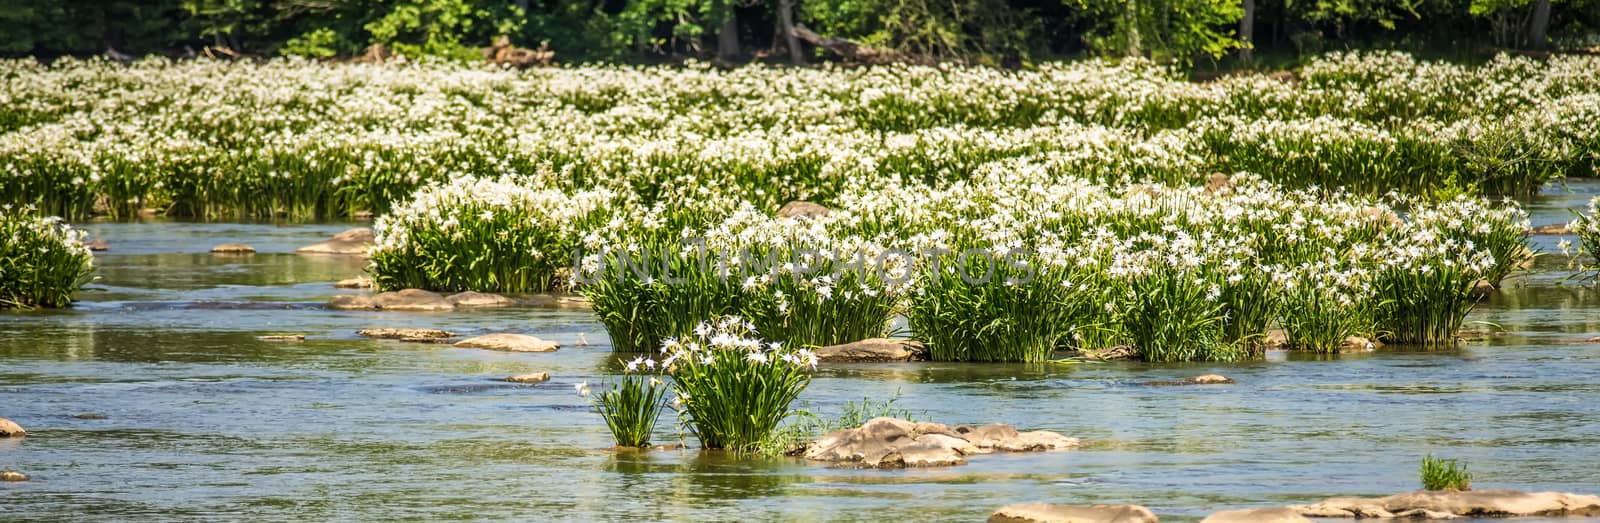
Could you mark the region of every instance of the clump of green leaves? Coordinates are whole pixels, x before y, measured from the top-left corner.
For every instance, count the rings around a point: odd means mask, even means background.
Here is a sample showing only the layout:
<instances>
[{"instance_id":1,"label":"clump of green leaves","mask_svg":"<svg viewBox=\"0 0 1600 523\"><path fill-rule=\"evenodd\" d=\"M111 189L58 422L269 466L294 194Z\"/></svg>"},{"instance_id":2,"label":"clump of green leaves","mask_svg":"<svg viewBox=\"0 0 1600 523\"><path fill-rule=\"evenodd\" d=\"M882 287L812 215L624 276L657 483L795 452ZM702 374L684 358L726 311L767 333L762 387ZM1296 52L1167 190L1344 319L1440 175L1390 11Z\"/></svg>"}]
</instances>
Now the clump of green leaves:
<instances>
[{"instance_id":1,"label":"clump of green leaves","mask_svg":"<svg viewBox=\"0 0 1600 523\"><path fill-rule=\"evenodd\" d=\"M1433 491L1444 490L1456 490L1461 491L1470 490L1471 480L1471 475L1464 464L1460 464L1457 459L1445 459L1435 458L1431 453L1422 460L1421 469L1421 479L1425 490Z\"/></svg>"},{"instance_id":2,"label":"clump of green leaves","mask_svg":"<svg viewBox=\"0 0 1600 523\"><path fill-rule=\"evenodd\" d=\"M87 282L93 269L92 256L81 240L83 234L55 217L39 217L31 214L31 208L23 208L19 213L6 204L0 211L0 308L64 307L70 304L74 293Z\"/></svg>"},{"instance_id":3,"label":"clump of green leaves","mask_svg":"<svg viewBox=\"0 0 1600 523\"><path fill-rule=\"evenodd\" d=\"M606 422L618 446L631 447L643 447L648 445L669 388L660 378L641 375L627 375L594 396L594 404Z\"/></svg>"},{"instance_id":4,"label":"clump of green leaves","mask_svg":"<svg viewBox=\"0 0 1600 523\"><path fill-rule=\"evenodd\" d=\"M781 343L767 343L757 337L752 324L738 317L728 316L710 320L697 327L694 338L668 341L664 346L665 357L659 365L676 381L676 399L684 425L707 449L724 449L742 452L757 450L790 414L790 405L809 384L817 358L809 350L785 348Z\"/></svg>"}]
</instances>

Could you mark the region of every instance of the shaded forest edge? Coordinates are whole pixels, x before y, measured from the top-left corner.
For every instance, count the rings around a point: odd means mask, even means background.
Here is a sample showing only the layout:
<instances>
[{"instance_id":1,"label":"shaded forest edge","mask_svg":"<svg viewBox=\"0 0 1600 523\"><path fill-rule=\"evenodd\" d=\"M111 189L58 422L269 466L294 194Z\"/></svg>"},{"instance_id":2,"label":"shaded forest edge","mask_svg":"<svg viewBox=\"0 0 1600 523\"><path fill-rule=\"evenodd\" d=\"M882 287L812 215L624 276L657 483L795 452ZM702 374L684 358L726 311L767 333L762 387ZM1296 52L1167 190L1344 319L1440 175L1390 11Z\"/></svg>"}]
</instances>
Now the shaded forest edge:
<instances>
[{"instance_id":1,"label":"shaded forest edge","mask_svg":"<svg viewBox=\"0 0 1600 523\"><path fill-rule=\"evenodd\" d=\"M730 65L751 62L950 62L1017 67L1044 60L1088 56L1140 56L1204 69L1289 67L1325 51L1380 48L1405 50L1424 57L1472 62L1507 49L1534 53L1600 51L1600 0L1450 0L1428 3L1406 0L1293 2L1284 0L583 0L561 2L458 0L120 0L74 3L45 0L0 0L0 56L48 58L105 54L122 60L144 55L236 57L301 56L324 59L428 56L467 61L502 56L515 65L597 62L656 63L697 59Z\"/></svg>"}]
</instances>

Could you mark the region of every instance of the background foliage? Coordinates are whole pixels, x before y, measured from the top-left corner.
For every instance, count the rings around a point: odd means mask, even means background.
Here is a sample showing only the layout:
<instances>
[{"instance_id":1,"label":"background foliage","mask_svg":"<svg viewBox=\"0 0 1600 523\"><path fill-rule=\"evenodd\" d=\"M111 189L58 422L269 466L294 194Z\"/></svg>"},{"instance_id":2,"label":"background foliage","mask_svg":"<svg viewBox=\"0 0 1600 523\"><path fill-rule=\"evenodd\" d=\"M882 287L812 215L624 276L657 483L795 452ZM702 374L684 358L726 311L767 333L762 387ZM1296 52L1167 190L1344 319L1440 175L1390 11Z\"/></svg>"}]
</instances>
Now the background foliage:
<instances>
[{"instance_id":1,"label":"background foliage","mask_svg":"<svg viewBox=\"0 0 1600 523\"><path fill-rule=\"evenodd\" d=\"M717 56L736 61L787 57L779 9L792 5L795 22L821 34L928 58L1014 66L1045 58L1138 53L1164 62L1195 63L1230 58L1238 49L1253 47L1257 58L1282 61L1336 49L1386 47L1463 57L1501 48L1593 48L1600 45L1600 0L1262 0L1246 3L1241 0L793 0L366 0L112 0L69 2L54 0L0 0L0 54L45 56L99 54L109 48L127 54L161 53L178 56L202 52L209 46L252 55L355 56L372 44L382 44L397 54L471 59L497 36L507 36L516 45L533 48L546 41L560 61L654 61ZM1252 43L1239 39L1239 20L1248 13L1254 25ZM831 57L825 50L806 48L811 60ZM1546 38L1538 41L1542 19Z\"/></svg>"}]
</instances>

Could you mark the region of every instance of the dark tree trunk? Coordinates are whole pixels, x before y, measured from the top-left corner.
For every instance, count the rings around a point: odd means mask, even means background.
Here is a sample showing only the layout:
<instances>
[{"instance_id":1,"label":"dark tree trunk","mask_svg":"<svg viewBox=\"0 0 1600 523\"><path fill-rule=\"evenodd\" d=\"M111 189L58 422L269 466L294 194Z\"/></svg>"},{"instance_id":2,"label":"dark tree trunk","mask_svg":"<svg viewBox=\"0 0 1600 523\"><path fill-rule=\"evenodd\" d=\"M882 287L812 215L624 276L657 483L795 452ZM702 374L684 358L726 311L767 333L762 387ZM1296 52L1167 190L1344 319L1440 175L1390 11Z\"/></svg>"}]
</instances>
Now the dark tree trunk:
<instances>
[{"instance_id":1,"label":"dark tree trunk","mask_svg":"<svg viewBox=\"0 0 1600 523\"><path fill-rule=\"evenodd\" d=\"M795 31L795 25L793 21L793 14L794 0L779 0L779 15L782 28L782 33L789 51L790 59L793 64L802 65L807 63Z\"/></svg>"},{"instance_id":2,"label":"dark tree trunk","mask_svg":"<svg viewBox=\"0 0 1600 523\"><path fill-rule=\"evenodd\" d=\"M741 53L739 40L737 14L733 8L729 7L727 15L718 33L718 57L727 60L735 60Z\"/></svg>"},{"instance_id":3,"label":"dark tree trunk","mask_svg":"<svg viewBox=\"0 0 1600 523\"><path fill-rule=\"evenodd\" d=\"M1529 46L1535 49L1544 49L1547 45L1547 34L1550 22L1551 10L1551 4L1550 0L1538 0L1535 5L1530 26L1529 35Z\"/></svg>"},{"instance_id":4,"label":"dark tree trunk","mask_svg":"<svg viewBox=\"0 0 1600 523\"><path fill-rule=\"evenodd\" d=\"M1248 63L1253 61L1253 52L1255 45L1253 36L1254 34L1255 0L1243 0L1243 15L1239 22L1239 39L1243 45L1240 51L1240 57L1244 62Z\"/></svg>"},{"instance_id":5,"label":"dark tree trunk","mask_svg":"<svg viewBox=\"0 0 1600 523\"><path fill-rule=\"evenodd\" d=\"M1126 37L1126 56L1141 56L1141 47L1140 36L1138 28L1138 19L1137 4L1136 0L1126 0L1125 13Z\"/></svg>"}]
</instances>

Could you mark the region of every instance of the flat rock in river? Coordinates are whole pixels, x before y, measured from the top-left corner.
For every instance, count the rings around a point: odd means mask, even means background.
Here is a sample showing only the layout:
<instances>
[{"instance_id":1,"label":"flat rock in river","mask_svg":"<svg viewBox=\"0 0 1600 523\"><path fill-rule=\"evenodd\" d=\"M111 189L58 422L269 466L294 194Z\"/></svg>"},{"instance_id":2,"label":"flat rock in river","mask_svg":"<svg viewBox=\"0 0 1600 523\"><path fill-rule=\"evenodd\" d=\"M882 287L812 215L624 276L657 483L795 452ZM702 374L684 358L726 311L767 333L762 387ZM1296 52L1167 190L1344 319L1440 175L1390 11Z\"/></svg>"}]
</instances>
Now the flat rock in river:
<instances>
[{"instance_id":1,"label":"flat rock in river","mask_svg":"<svg viewBox=\"0 0 1600 523\"><path fill-rule=\"evenodd\" d=\"M215 246L209 252L221 254L251 254L256 252L256 249L248 245L236 243L232 243Z\"/></svg>"},{"instance_id":2,"label":"flat rock in river","mask_svg":"<svg viewBox=\"0 0 1600 523\"><path fill-rule=\"evenodd\" d=\"M511 376L502 379L508 382L529 384L534 383L538 383L548 381L550 377L547 372L536 372Z\"/></svg>"},{"instance_id":3,"label":"flat rock in river","mask_svg":"<svg viewBox=\"0 0 1600 523\"><path fill-rule=\"evenodd\" d=\"M815 350L819 360L827 362L900 362L920 359L924 353L923 346L920 342L908 339L872 338L849 343L824 347Z\"/></svg>"},{"instance_id":4,"label":"flat rock in river","mask_svg":"<svg viewBox=\"0 0 1600 523\"><path fill-rule=\"evenodd\" d=\"M26 435L26 431L18 424L6 418L0 418L0 438L11 437L20 437Z\"/></svg>"},{"instance_id":5,"label":"flat rock in river","mask_svg":"<svg viewBox=\"0 0 1600 523\"><path fill-rule=\"evenodd\" d=\"M370 229L362 228L353 228L340 233L325 241L299 248L296 252L305 253L351 255L365 255L374 240L374 234Z\"/></svg>"},{"instance_id":6,"label":"flat rock in river","mask_svg":"<svg viewBox=\"0 0 1600 523\"><path fill-rule=\"evenodd\" d=\"M398 291L380 293L372 297L372 301L376 307L383 310L406 311L421 311L425 312L454 310L455 306L438 293L417 289L406 289Z\"/></svg>"},{"instance_id":7,"label":"flat rock in river","mask_svg":"<svg viewBox=\"0 0 1600 523\"><path fill-rule=\"evenodd\" d=\"M810 460L824 462L834 465L873 468L892 468L964 465L970 456L997 451L1022 452L1071 449L1081 445L1078 440L1047 431L1019 432L1004 424L993 424L980 427L961 426L954 428L934 423L915 423L894 418L880 417L869 420L858 428L833 431L805 447L804 457Z\"/></svg>"},{"instance_id":8,"label":"flat rock in river","mask_svg":"<svg viewBox=\"0 0 1600 523\"><path fill-rule=\"evenodd\" d=\"M503 333L496 333L471 338L455 343L455 347L517 352L552 352L559 349L559 344L528 335Z\"/></svg>"},{"instance_id":9,"label":"flat rock in river","mask_svg":"<svg viewBox=\"0 0 1600 523\"><path fill-rule=\"evenodd\" d=\"M1466 491L1444 490L1440 491L1419 491L1377 498L1335 497L1314 504L1289 507L1303 516L1314 518L1394 518L1414 515L1437 519L1452 515L1456 517L1600 516L1600 496L1584 495L1554 492L1528 493L1509 490L1470 490Z\"/></svg>"},{"instance_id":10,"label":"flat rock in river","mask_svg":"<svg viewBox=\"0 0 1600 523\"><path fill-rule=\"evenodd\" d=\"M516 305L515 301L502 295L467 291L445 297L446 301L460 308L477 308L506 307Z\"/></svg>"},{"instance_id":11,"label":"flat rock in river","mask_svg":"<svg viewBox=\"0 0 1600 523\"><path fill-rule=\"evenodd\" d=\"M435 329L403 328L377 328L360 330L356 333L360 336L385 339L439 339L453 337L457 335L447 331Z\"/></svg>"},{"instance_id":12,"label":"flat rock in river","mask_svg":"<svg viewBox=\"0 0 1600 523\"><path fill-rule=\"evenodd\" d=\"M338 281L334 285L335 288L355 289L365 289L373 287L373 279L363 276Z\"/></svg>"},{"instance_id":13,"label":"flat rock in river","mask_svg":"<svg viewBox=\"0 0 1600 523\"><path fill-rule=\"evenodd\" d=\"M1225 511L1215 513L1203 519L1200 523L1314 523L1309 519L1303 516L1294 510L1286 507L1271 507L1263 508Z\"/></svg>"},{"instance_id":14,"label":"flat rock in river","mask_svg":"<svg viewBox=\"0 0 1600 523\"><path fill-rule=\"evenodd\" d=\"M1146 507L1135 505L1070 505L1039 503L1007 505L996 510L987 520L991 523L1155 523L1160 520Z\"/></svg>"},{"instance_id":15,"label":"flat rock in river","mask_svg":"<svg viewBox=\"0 0 1600 523\"><path fill-rule=\"evenodd\" d=\"M330 299L328 307L337 310L375 310L379 307L371 295L337 295Z\"/></svg>"}]
</instances>

